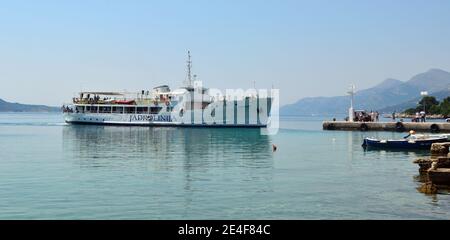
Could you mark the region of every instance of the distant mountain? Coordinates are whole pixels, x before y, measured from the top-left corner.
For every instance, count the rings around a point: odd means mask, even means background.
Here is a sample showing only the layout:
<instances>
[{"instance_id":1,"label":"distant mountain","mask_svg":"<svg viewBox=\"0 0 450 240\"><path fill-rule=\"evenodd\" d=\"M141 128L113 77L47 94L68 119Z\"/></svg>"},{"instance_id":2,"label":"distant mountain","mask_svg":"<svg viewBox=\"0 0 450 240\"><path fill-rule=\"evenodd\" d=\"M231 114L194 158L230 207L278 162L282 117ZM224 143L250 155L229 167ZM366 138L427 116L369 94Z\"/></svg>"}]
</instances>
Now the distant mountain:
<instances>
[{"instance_id":1,"label":"distant mountain","mask_svg":"<svg viewBox=\"0 0 450 240\"><path fill-rule=\"evenodd\" d=\"M448 89L450 85L450 73L439 69L432 69L424 73L419 74L410 79L407 83L418 88L419 89L429 91L430 93L444 90L448 90Z\"/></svg>"},{"instance_id":2,"label":"distant mountain","mask_svg":"<svg viewBox=\"0 0 450 240\"><path fill-rule=\"evenodd\" d=\"M376 110L384 110L388 111L389 106L401 107L399 104L407 103L409 101L417 103L416 98L418 99L421 91L427 91L432 95L436 92L441 92L445 89L449 89L450 85L450 73L439 69L431 69L428 71L417 75L413 77L408 81L404 82L396 79L387 79L374 87L359 91L355 95L355 109ZM295 103L281 107L280 112L281 115L327 114L342 114L348 111L350 100L350 96L338 96L334 97L311 97L301 99Z\"/></svg>"},{"instance_id":3,"label":"distant mountain","mask_svg":"<svg viewBox=\"0 0 450 240\"><path fill-rule=\"evenodd\" d=\"M394 88L399 86L403 84L403 82L399 80L395 79L388 78L376 86L372 88L376 90L385 90L390 88Z\"/></svg>"},{"instance_id":4,"label":"distant mountain","mask_svg":"<svg viewBox=\"0 0 450 240\"><path fill-rule=\"evenodd\" d=\"M1 99L0 100L0 112L55 112L60 110L60 108L41 105L31 105L7 102Z\"/></svg>"}]
</instances>

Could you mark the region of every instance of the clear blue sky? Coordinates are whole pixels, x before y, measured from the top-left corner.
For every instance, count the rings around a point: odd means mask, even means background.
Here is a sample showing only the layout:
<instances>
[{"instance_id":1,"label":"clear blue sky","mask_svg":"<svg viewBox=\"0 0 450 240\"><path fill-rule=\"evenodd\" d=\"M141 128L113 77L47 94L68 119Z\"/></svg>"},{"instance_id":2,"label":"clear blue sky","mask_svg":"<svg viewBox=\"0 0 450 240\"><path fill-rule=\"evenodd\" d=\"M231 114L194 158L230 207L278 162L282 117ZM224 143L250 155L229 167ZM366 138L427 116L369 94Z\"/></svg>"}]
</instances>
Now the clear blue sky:
<instances>
[{"instance_id":1,"label":"clear blue sky","mask_svg":"<svg viewBox=\"0 0 450 240\"><path fill-rule=\"evenodd\" d=\"M370 0L252 1L231 0L213 1L109 1L82 0L62 1L18 1L5 1L0 4L0 98L11 101L57 105L70 100L73 94L81 90L140 90L167 83L174 87L179 86L184 79L186 51L190 49L193 55L194 71L208 87L229 88L251 88L255 79L257 87L269 87L273 84L280 89L282 105L306 96L327 96L344 94L350 83L355 83L359 89L370 87L389 77L406 80L415 74L433 68L450 69L450 0Z\"/></svg>"}]
</instances>

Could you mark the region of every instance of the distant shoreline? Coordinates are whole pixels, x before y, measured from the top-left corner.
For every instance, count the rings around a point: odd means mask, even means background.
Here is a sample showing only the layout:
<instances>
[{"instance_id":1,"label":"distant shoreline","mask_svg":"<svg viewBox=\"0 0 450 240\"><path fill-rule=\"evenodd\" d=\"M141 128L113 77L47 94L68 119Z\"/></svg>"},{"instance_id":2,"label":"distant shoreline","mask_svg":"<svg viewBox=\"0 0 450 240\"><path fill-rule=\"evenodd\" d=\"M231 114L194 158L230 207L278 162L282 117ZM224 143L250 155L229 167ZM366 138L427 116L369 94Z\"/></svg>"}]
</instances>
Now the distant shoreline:
<instances>
[{"instance_id":1,"label":"distant shoreline","mask_svg":"<svg viewBox=\"0 0 450 240\"><path fill-rule=\"evenodd\" d=\"M57 109L58 110L50 111L0 111L0 115L2 113L57 113L61 112Z\"/></svg>"},{"instance_id":2,"label":"distant shoreline","mask_svg":"<svg viewBox=\"0 0 450 240\"><path fill-rule=\"evenodd\" d=\"M431 115L427 115L426 118L429 119L447 119L447 117L441 114L433 114ZM398 118L405 118L409 119L416 118L416 115L406 114L395 114L395 117ZM383 116L386 118L392 118L392 115L387 114Z\"/></svg>"},{"instance_id":3,"label":"distant shoreline","mask_svg":"<svg viewBox=\"0 0 450 240\"><path fill-rule=\"evenodd\" d=\"M52 112L56 112L60 111L60 108L58 107L42 105L36 105L28 104L14 103L8 102L2 99L0 99L0 112L42 112L47 113Z\"/></svg>"}]
</instances>

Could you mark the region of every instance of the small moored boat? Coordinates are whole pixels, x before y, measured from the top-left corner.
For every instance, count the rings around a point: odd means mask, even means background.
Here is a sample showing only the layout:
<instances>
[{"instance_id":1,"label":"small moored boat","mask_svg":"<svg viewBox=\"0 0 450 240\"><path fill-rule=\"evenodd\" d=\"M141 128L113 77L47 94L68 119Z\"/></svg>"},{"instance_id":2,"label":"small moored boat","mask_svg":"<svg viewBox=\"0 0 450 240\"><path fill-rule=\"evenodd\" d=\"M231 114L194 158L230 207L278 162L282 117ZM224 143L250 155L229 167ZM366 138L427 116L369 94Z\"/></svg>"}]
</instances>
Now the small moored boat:
<instances>
[{"instance_id":1,"label":"small moored boat","mask_svg":"<svg viewBox=\"0 0 450 240\"><path fill-rule=\"evenodd\" d=\"M388 149L429 149L433 143L445 142L449 141L447 137L443 135L441 136L436 136L418 135L410 134L403 139L393 140L386 140L371 138L365 138L362 145L364 147Z\"/></svg>"}]
</instances>

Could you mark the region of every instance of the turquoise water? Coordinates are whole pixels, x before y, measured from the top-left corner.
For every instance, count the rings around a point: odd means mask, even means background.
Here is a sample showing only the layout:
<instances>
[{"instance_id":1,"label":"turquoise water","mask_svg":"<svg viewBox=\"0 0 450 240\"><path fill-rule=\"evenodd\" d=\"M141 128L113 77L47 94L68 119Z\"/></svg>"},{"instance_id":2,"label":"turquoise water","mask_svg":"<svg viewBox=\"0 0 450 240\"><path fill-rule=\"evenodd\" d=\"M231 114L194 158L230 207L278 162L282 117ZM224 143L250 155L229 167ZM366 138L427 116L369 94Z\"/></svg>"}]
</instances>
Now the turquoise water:
<instances>
[{"instance_id":1,"label":"turquoise water","mask_svg":"<svg viewBox=\"0 0 450 240\"><path fill-rule=\"evenodd\" d=\"M360 146L364 136L375 136L402 137L399 133L326 131L321 130L322 117L284 118L281 123L282 128L276 136L262 136L257 129L213 129L79 126L64 124L59 114L16 114L2 113L0 117L0 219L450 219L450 194L428 195L420 194L416 188L420 185L417 168L411 161L427 152L404 152L364 151ZM279 147L276 152L272 152L272 143Z\"/></svg>"}]
</instances>

